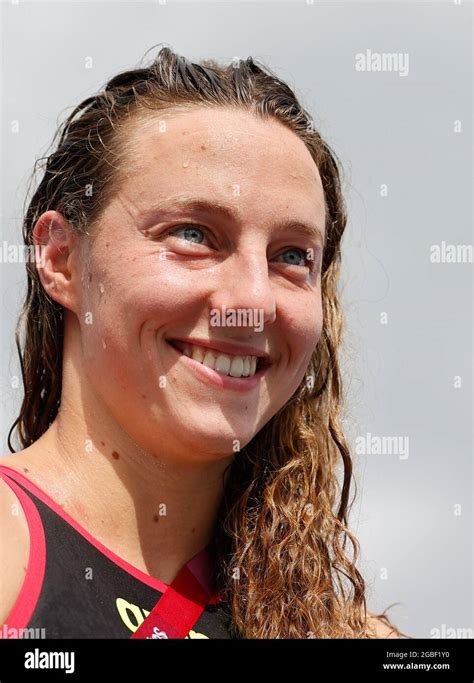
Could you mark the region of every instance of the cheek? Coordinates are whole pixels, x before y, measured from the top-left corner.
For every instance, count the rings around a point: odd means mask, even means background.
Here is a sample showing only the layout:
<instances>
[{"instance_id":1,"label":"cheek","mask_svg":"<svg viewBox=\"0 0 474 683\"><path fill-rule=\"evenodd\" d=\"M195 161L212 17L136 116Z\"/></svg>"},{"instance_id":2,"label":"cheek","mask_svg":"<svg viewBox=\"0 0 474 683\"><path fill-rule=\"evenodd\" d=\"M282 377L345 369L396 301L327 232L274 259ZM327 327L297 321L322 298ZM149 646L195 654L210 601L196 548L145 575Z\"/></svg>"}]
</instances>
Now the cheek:
<instances>
[{"instance_id":1,"label":"cheek","mask_svg":"<svg viewBox=\"0 0 474 683\"><path fill-rule=\"evenodd\" d=\"M320 298L311 297L309 301L306 297L299 304L295 303L286 313L285 322L287 345L289 356L289 362L287 370L287 380L285 390L284 383L279 384L287 398L293 395L304 379L308 365L321 336L323 323L322 307Z\"/></svg>"},{"instance_id":2,"label":"cheek","mask_svg":"<svg viewBox=\"0 0 474 683\"><path fill-rule=\"evenodd\" d=\"M305 298L294 304L288 312L287 323L289 334L291 356L294 362L306 366L309 361L322 333L323 319L322 304L320 296L317 297Z\"/></svg>"},{"instance_id":3,"label":"cheek","mask_svg":"<svg viewBox=\"0 0 474 683\"><path fill-rule=\"evenodd\" d=\"M132 257L124 258L117 254L108 254L110 267L97 267L83 278L85 285L82 303L82 331L87 344L100 351L100 347L117 352L129 350L138 340L143 326L156 329L169 325L182 327L187 321L192 325L201 317L208 293L209 278L201 272L186 271L177 263L169 259L160 259L158 254L142 258Z\"/></svg>"}]
</instances>

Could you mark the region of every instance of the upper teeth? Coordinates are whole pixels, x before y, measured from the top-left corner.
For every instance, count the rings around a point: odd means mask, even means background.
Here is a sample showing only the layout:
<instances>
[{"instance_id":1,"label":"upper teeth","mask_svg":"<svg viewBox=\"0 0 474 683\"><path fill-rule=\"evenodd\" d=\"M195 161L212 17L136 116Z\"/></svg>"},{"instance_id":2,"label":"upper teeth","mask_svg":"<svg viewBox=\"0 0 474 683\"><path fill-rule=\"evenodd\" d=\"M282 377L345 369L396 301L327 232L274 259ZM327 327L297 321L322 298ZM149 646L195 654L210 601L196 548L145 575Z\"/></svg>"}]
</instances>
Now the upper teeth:
<instances>
[{"instance_id":1,"label":"upper teeth","mask_svg":"<svg viewBox=\"0 0 474 683\"><path fill-rule=\"evenodd\" d=\"M235 377L247 377L252 376L256 373L257 357L253 356L242 356L226 354L203 347L188 343L183 345L183 353L189 357L223 374Z\"/></svg>"}]
</instances>

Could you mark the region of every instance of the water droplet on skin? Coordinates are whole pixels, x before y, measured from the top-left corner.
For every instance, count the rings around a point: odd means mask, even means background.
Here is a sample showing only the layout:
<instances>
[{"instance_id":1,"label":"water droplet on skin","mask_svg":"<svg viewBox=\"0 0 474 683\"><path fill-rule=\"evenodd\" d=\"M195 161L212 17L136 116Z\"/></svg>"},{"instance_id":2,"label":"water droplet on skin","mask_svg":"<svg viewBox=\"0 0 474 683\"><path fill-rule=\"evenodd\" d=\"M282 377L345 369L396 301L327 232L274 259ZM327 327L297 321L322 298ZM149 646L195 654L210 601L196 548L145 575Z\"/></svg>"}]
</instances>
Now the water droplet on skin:
<instances>
[{"instance_id":1,"label":"water droplet on skin","mask_svg":"<svg viewBox=\"0 0 474 683\"><path fill-rule=\"evenodd\" d=\"M189 165L189 160L188 160L184 162L183 163L183 167L188 167Z\"/></svg>"},{"instance_id":2,"label":"water droplet on skin","mask_svg":"<svg viewBox=\"0 0 474 683\"><path fill-rule=\"evenodd\" d=\"M105 290L104 285L101 283L99 283L99 290L101 294L103 294Z\"/></svg>"},{"instance_id":3,"label":"water droplet on skin","mask_svg":"<svg viewBox=\"0 0 474 683\"><path fill-rule=\"evenodd\" d=\"M103 338L102 343L102 345L105 350L107 347L106 341Z\"/></svg>"}]
</instances>

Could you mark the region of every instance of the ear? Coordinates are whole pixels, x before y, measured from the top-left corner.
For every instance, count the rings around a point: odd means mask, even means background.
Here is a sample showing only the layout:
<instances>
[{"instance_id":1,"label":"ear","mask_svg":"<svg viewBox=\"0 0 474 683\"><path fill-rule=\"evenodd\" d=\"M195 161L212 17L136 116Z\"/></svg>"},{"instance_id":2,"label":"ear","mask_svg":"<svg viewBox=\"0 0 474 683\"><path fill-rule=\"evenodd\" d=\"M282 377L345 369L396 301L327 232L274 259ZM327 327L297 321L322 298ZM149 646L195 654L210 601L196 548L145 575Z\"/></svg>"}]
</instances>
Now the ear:
<instances>
[{"instance_id":1,"label":"ear","mask_svg":"<svg viewBox=\"0 0 474 683\"><path fill-rule=\"evenodd\" d=\"M33 232L33 239L35 246L35 252L40 254L36 260L36 268L45 291L52 299L66 308L75 312L78 312L77 289L77 283L81 281L75 268L75 261L72 257L78 238L72 229L69 223L60 212L51 210L42 214L36 223Z\"/></svg>"}]
</instances>

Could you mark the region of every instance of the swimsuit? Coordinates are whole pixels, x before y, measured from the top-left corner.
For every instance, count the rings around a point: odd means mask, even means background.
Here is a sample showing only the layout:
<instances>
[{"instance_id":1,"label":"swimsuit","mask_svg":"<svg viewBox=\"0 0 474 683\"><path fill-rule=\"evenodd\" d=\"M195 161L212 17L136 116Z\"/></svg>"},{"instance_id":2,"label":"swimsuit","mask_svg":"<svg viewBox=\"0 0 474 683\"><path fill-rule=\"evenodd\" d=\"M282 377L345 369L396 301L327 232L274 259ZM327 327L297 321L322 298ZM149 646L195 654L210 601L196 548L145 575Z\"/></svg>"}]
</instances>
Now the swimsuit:
<instances>
[{"instance_id":1,"label":"swimsuit","mask_svg":"<svg viewBox=\"0 0 474 683\"><path fill-rule=\"evenodd\" d=\"M0 626L0 637L26 637L22 629L36 629L28 637L59 638L131 638L170 586L135 567L108 549L90 534L45 493L23 475L11 468L0 465L0 475L16 494L22 506L28 524L30 539L30 553L22 588L3 626ZM212 588L209 556L205 548L192 558L181 571L190 572L210 597L194 626L190 629L186 638L231 638L230 626L231 622L226 606Z\"/></svg>"}]
</instances>

